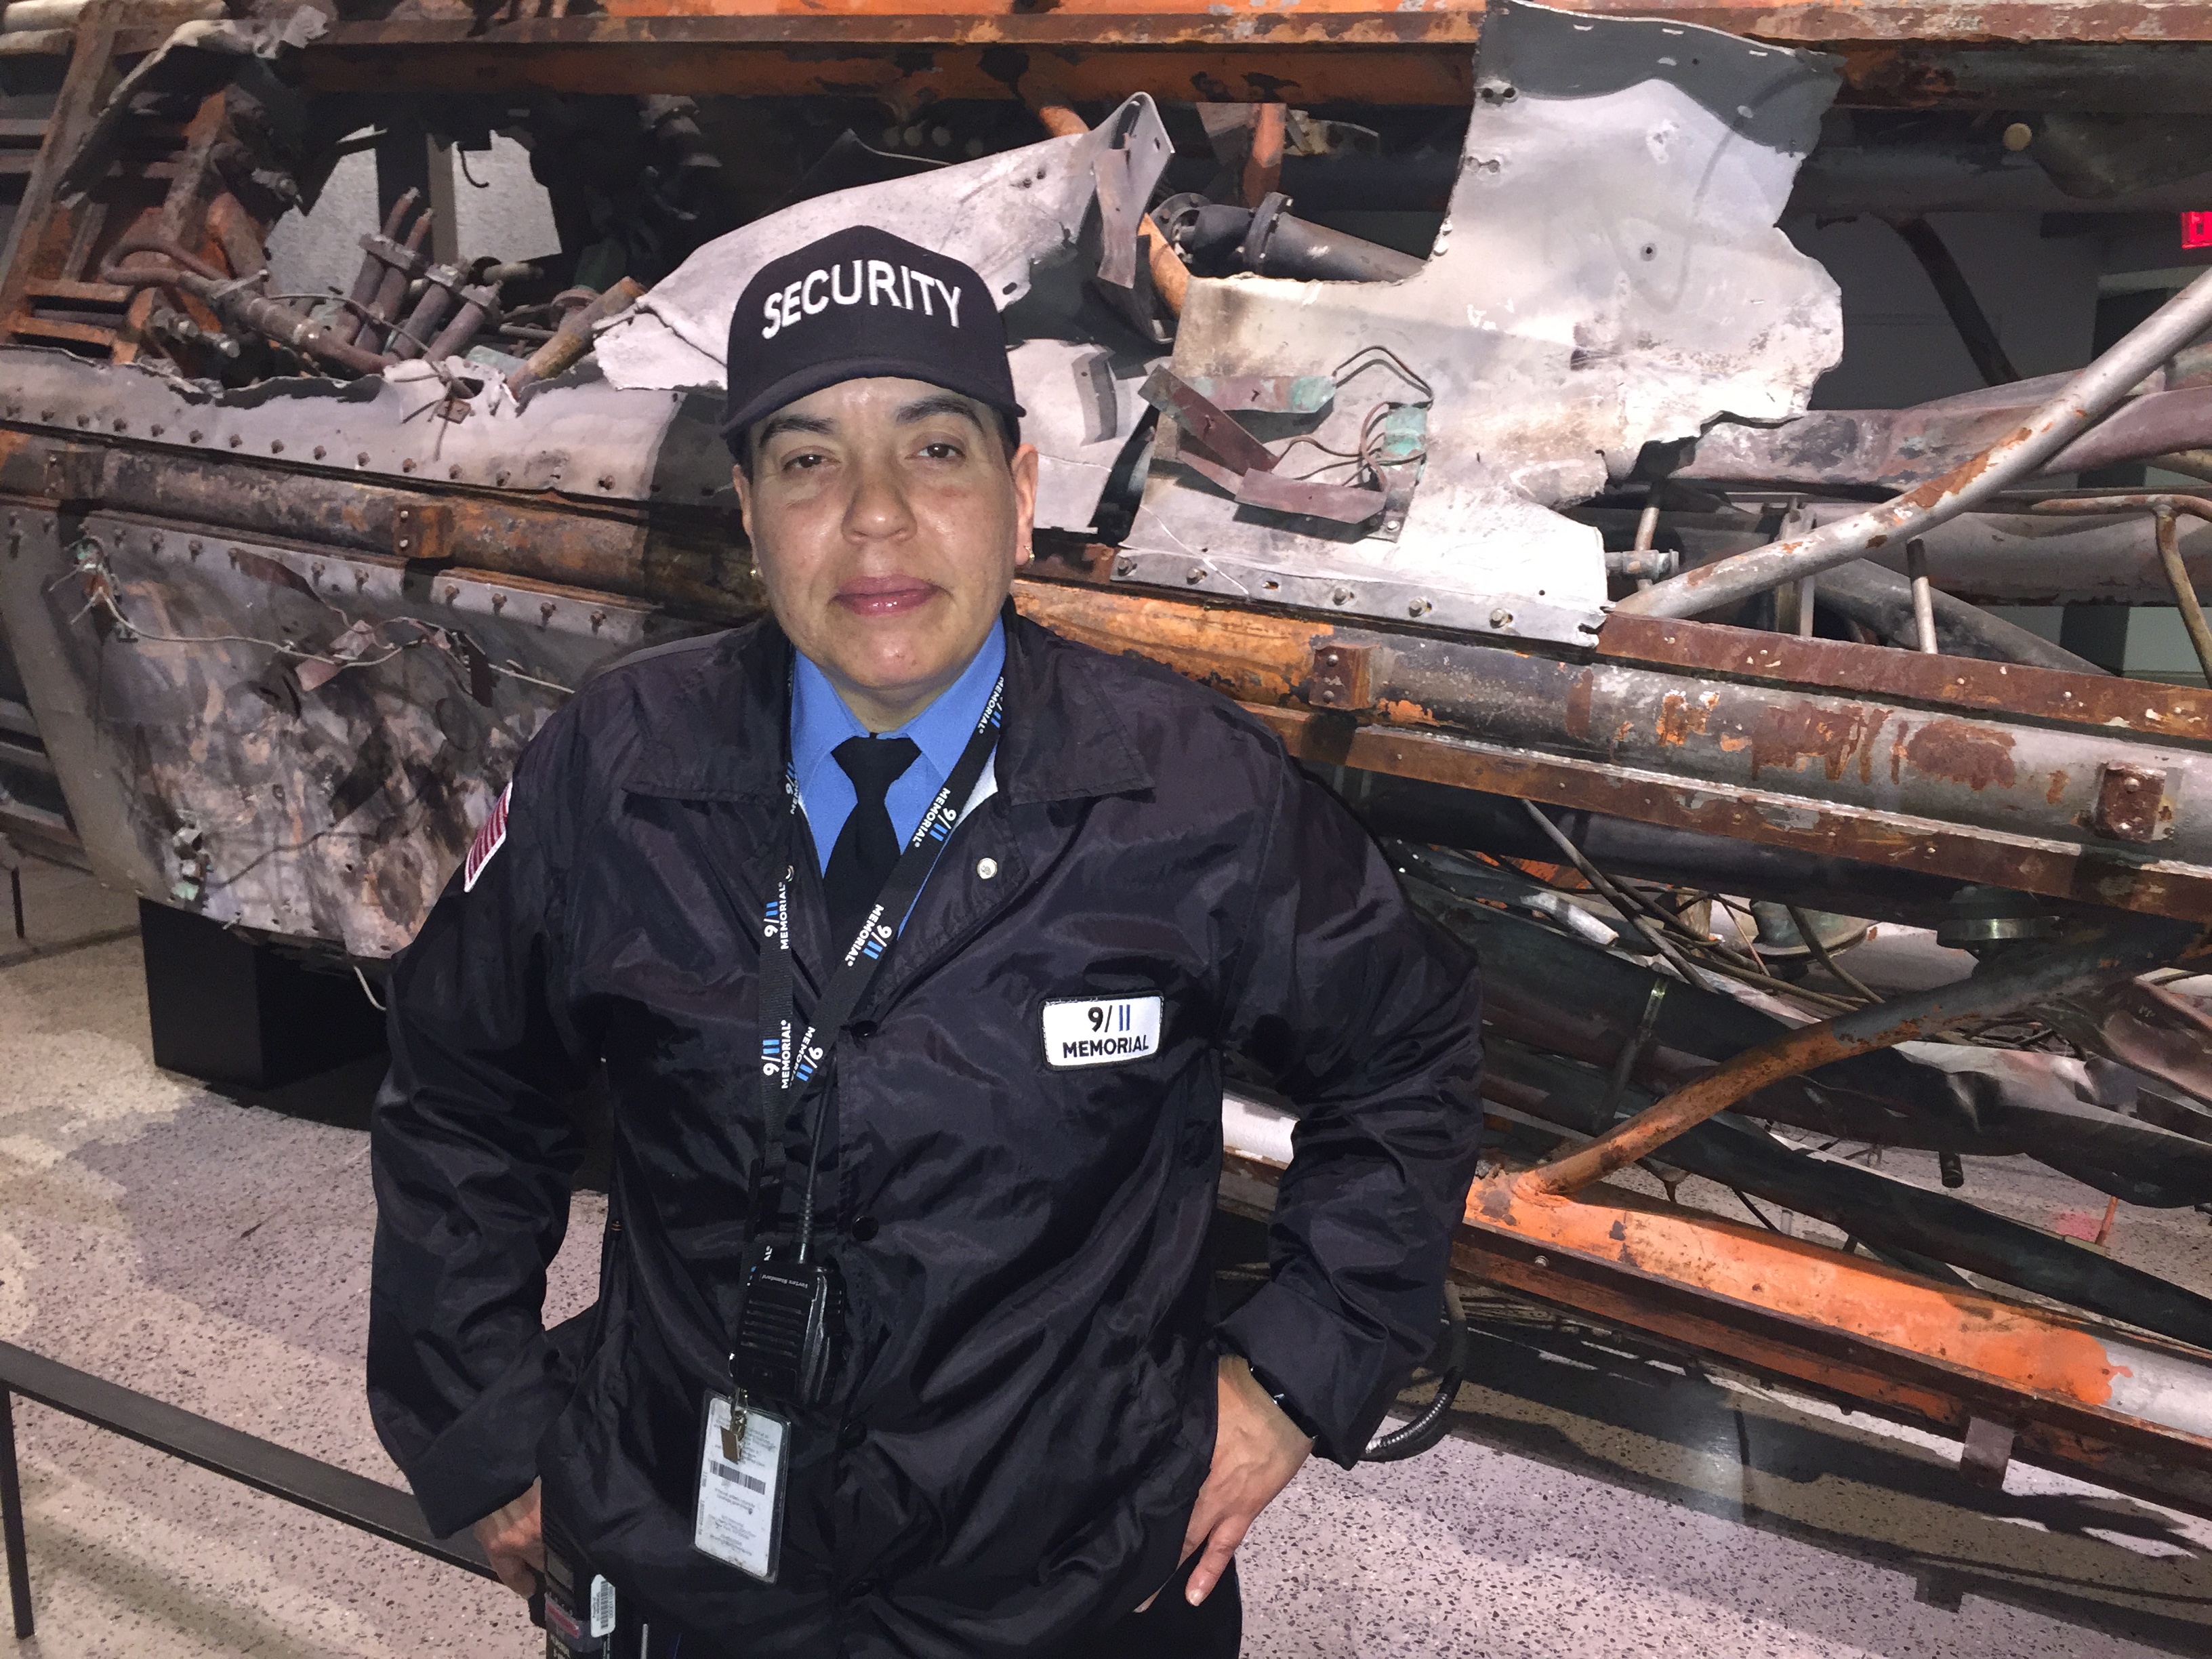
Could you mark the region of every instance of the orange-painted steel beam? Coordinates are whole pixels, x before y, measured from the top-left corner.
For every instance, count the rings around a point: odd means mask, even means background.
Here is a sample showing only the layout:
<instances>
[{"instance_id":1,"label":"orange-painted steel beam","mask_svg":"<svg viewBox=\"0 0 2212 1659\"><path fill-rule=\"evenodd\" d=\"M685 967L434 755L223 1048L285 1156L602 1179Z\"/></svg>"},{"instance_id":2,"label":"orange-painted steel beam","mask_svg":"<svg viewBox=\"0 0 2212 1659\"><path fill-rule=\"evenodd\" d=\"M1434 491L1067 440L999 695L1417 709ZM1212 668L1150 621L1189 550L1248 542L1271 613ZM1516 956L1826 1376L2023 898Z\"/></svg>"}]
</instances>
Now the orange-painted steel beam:
<instances>
[{"instance_id":1,"label":"orange-painted steel beam","mask_svg":"<svg viewBox=\"0 0 2212 1659\"><path fill-rule=\"evenodd\" d=\"M1164 100L1466 106L1473 101L1473 37L1407 44L1384 29L1356 29L1337 42L1288 41L1230 49L1205 39L1121 43L1070 38L1064 29L961 30L963 39L940 41L937 18L870 32L887 38L868 40L844 22L776 27L765 43L735 27L684 32L705 38L657 39L657 32L611 20L580 28L558 21L501 26L487 35L441 27L426 33L380 25L338 25L338 39L306 50L302 74L312 90L481 92L528 88L559 92L873 98L904 113L953 100L1085 102L1109 106L1140 90Z\"/></svg>"},{"instance_id":2,"label":"orange-painted steel beam","mask_svg":"<svg viewBox=\"0 0 2212 1659\"><path fill-rule=\"evenodd\" d=\"M1624 1322L1660 1330L1668 1315L1695 1312L1718 1352L1733 1352L1820 1388L1851 1392L1869 1375L1881 1380L1865 1397L1960 1431L1975 1414L2010 1422L2051 1463L2087 1462L2094 1478L2136 1486L2160 1463L2172 1470L2157 1495L2203 1510L2212 1500L2212 1356L2027 1304L1942 1285L1818 1245L1644 1200L1614 1189L1593 1189L1587 1200L1528 1198L1502 1175L1474 1189L1455 1255L1516 1263L1506 1279L1576 1307L1606 1301L1613 1318L1648 1300L1653 1311Z\"/></svg>"},{"instance_id":3,"label":"orange-painted steel beam","mask_svg":"<svg viewBox=\"0 0 2212 1659\"><path fill-rule=\"evenodd\" d=\"M1593 1188L1577 1199L1530 1198L1509 1170L1476 1184L1453 1245L1454 1272L1617 1327L1642 1331L1723 1358L1757 1374L1960 1435L1975 1416L2014 1425L2021 1458L2199 1513L2212 1515L2212 1354L1975 1291L1948 1288L1860 1257L1610 1188ZM1236 1207L1265 1212L1280 1168L1234 1150L1224 1158L1223 1199Z\"/></svg>"}]
</instances>

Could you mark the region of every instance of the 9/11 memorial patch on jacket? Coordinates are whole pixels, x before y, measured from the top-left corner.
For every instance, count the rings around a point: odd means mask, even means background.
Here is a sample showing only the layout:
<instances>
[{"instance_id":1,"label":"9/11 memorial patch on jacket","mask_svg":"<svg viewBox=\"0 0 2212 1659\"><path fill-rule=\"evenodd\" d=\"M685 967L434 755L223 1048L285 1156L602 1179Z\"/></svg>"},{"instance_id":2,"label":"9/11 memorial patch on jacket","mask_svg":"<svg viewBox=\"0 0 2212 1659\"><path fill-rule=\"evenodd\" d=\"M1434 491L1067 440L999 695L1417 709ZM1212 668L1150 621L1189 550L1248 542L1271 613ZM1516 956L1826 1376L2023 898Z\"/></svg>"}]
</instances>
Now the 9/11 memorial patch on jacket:
<instances>
[{"instance_id":1,"label":"9/11 memorial patch on jacket","mask_svg":"<svg viewBox=\"0 0 2212 1659\"><path fill-rule=\"evenodd\" d=\"M1155 1054L1159 1046L1162 1000L1158 994L1054 1000L1043 1005L1042 1024L1046 1061L1056 1070L1121 1063Z\"/></svg>"}]
</instances>

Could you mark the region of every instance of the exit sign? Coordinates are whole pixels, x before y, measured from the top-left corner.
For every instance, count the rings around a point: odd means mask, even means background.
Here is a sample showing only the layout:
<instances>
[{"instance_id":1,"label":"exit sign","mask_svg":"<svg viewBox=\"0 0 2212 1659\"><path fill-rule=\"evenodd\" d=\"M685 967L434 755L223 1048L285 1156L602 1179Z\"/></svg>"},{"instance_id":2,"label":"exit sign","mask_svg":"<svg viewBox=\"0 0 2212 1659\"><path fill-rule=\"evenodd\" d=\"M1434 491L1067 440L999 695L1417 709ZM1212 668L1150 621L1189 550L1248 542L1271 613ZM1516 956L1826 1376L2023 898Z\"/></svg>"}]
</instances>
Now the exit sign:
<instances>
[{"instance_id":1,"label":"exit sign","mask_svg":"<svg viewBox=\"0 0 2212 1659\"><path fill-rule=\"evenodd\" d=\"M2212 247L2212 212L2198 211L2185 211L2180 214L2181 246L2185 250Z\"/></svg>"}]
</instances>

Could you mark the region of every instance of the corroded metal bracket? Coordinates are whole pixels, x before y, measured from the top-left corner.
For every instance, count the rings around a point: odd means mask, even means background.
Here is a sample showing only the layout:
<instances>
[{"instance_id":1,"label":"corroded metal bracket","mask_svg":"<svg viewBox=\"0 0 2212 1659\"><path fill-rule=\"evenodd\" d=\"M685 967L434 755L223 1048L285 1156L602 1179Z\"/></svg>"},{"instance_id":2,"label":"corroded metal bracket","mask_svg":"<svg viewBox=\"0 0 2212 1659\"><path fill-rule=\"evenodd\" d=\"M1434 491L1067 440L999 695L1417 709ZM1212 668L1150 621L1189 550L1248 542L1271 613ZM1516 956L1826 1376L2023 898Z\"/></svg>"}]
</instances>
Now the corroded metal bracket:
<instances>
[{"instance_id":1,"label":"corroded metal bracket","mask_svg":"<svg viewBox=\"0 0 2212 1659\"><path fill-rule=\"evenodd\" d=\"M2172 832L2171 809L2163 805L2167 774L2160 768L2111 762L2101 769L2091 824L2096 833L2109 839L2146 845Z\"/></svg>"}]
</instances>

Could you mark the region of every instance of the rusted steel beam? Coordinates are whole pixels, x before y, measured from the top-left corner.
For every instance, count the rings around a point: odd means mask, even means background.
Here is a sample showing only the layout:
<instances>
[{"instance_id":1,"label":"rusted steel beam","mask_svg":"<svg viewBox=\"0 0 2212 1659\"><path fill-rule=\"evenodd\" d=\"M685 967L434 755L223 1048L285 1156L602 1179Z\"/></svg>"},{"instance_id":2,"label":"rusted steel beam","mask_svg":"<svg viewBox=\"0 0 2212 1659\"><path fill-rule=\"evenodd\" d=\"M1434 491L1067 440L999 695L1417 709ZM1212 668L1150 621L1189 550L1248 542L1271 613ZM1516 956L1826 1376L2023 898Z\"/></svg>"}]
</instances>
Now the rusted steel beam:
<instances>
[{"instance_id":1,"label":"rusted steel beam","mask_svg":"<svg viewBox=\"0 0 2212 1659\"><path fill-rule=\"evenodd\" d=\"M1837 41L2085 42L2192 40L2212 39L2212 17L2186 0L2001 0L1996 3L1944 3L1942 0L1803 0L1778 4L1771 0L1565 0L1562 9L1590 14L1665 17L1672 21L1696 23L1762 39L1803 43Z\"/></svg>"},{"instance_id":2,"label":"rusted steel beam","mask_svg":"<svg viewBox=\"0 0 2212 1659\"><path fill-rule=\"evenodd\" d=\"M1099 584L1024 579L1018 597L1042 622L1111 650L1138 650L1260 708L1304 757L1863 861L2199 921L2212 921L2212 829L2193 805L2212 732L2212 695L1657 620L1611 620L1591 660L1510 650L1417 630L1234 610ZM340 547L409 558L442 557L516 576L628 595L702 618L740 615L757 601L735 527L708 506L603 501L434 482L413 489L331 471L351 459L194 453L137 427L97 443L0 428L0 494L21 501L94 501L191 535L204 526L307 549ZM2108 761L2152 781L2139 839L2120 837L2105 798ZM419 512L413 544L402 549L401 512Z\"/></svg>"},{"instance_id":3,"label":"rusted steel beam","mask_svg":"<svg viewBox=\"0 0 2212 1659\"><path fill-rule=\"evenodd\" d=\"M72 55L43 139L0 251L0 343L4 341L24 302L35 258L52 216L63 173L93 127L100 96L115 54L117 27L125 9L119 0L90 0L76 22Z\"/></svg>"},{"instance_id":4,"label":"rusted steel beam","mask_svg":"<svg viewBox=\"0 0 2212 1659\"><path fill-rule=\"evenodd\" d=\"M1486 745L1383 726L1352 726L1334 715L1251 704L1295 757L1317 764L1339 765L1462 788L1521 797L1557 805L1865 863L1888 866L1962 883L1978 883L2198 921L2212 923L2212 898L2203 873L2140 866L2107 858L2101 851L1996 839L1984 832L1836 807L1819 807L1763 791L1716 791L1677 780L1595 767L1541 755L1503 753Z\"/></svg>"},{"instance_id":5,"label":"rusted steel beam","mask_svg":"<svg viewBox=\"0 0 2212 1659\"><path fill-rule=\"evenodd\" d=\"M1352 625L1068 583L1023 581L1017 603L1047 626L1109 650L1138 652L1258 708L1302 757L2035 892L2197 921L2212 921L2212 821L2192 830L2183 793L2208 767L2203 707L2168 689L1988 664L1955 665L1966 685L1914 687L1913 675L1942 674L1949 661L1674 622L1647 639L1700 665L1651 665L1602 655L1586 662L1373 624ZM2160 842L2148 846L2106 834L2098 826L2106 767L2132 755L2160 775ZM1893 676L1899 689L1838 690L1793 683L1759 663L1770 647L1794 665L1803 653L1859 651L1834 678ZM2032 714L2001 716L2000 688L2018 681ZM2141 699L2124 721L2104 699L2108 685ZM2185 711L2169 738L2162 708Z\"/></svg>"},{"instance_id":6,"label":"rusted steel beam","mask_svg":"<svg viewBox=\"0 0 2212 1659\"><path fill-rule=\"evenodd\" d=\"M461 92L529 87L558 91L872 96L906 111L947 99L1116 101L1133 91L1214 102L1467 106L1473 100L1473 52L1481 5L1465 0L1403 13L1360 1L1332 8L1186 7L1182 10L1000 5L921 14L890 9L822 15L760 9L678 14L642 7L488 24L453 9L416 8L381 20L341 22L305 52L308 84L325 90L374 90L398 86ZM1591 4L1578 9L1674 16L1776 41L1838 47L1845 64L1844 101L1883 106L2212 110L2199 62L2176 58L2212 42L2212 23L2203 8L2022 4L2004 8ZM2056 50L2069 53L2065 75L2037 76L2036 62Z\"/></svg>"},{"instance_id":7,"label":"rusted steel beam","mask_svg":"<svg viewBox=\"0 0 2212 1659\"><path fill-rule=\"evenodd\" d=\"M1948 1269L1956 1267L2070 1309L2135 1325L2191 1346L2212 1350L2212 1298L1959 1198L1887 1176L1850 1160L1795 1150L1734 1115L1692 1128L1667 1146L1664 1164L1822 1222L1868 1246L1876 1260L1947 1283L1961 1284ZM1561 1128L1577 1136L1599 1133L1615 1111L1604 1054L1597 1065L1581 1064L1499 1037L1486 1018L1482 1091L1523 1129L1540 1138ZM2084 1107L2074 1120L2080 1127L2102 1117L2165 1142L2202 1176L2212 1152L2190 1138L2129 1120L2110 1109ZM1500 977L1485 959L1486 998ZM1554 997L1571 996L1571 981L1547 988ZM1647 1095L1624 1089L1621 1101L1649 1103ZM1814 1075L1824 1086L1832 1080L1826 1068Z\"/></svg>"},{"instance_id":8,"label":"rusted steel beam","mask_svg":"<svg viewBox=\"0 0 2212 1659\"><path fill-rule=\"evenodd\" d=\"M447 489L407 489L333 473L311 446L297 465L218 450L197 455L160 443L71 443L0 426L0 505L45 507L61 495L99 501L120 512L140 514L180 533L244 533L289 544L459 562L485 570L665 605L700 617L734 620L758 610L759 595L733 514L579 501L547 493ZM403 512L415 514L416 544L403 549Z\"/></svg>"},{"instance_id":9,"label":"rusted steel beam","mask_svg":"<svg viewBox=\"0 0 2212 1659\"><path fill-rule=\"evenodd\" d=\"M905 3L863 3L812 16L769 0L717 3L710 13L655 0L608 0L588 15L486 23L466 5L416 0L374 22L338 22L313 51L364 41L416 43L459 25L496 40L550 39L648 40L681 44L732 40L810 41L829 32L871 44L929 44L963 40L1018 45L1112 46L1202 41L1231 47L1285 40L1334 43L1363 28L1400 40L1469 40L1484 9L1481 0L1443 0L1415 11L1396 11L1370 0L1307 0L1288 11L1251 0L1224 5L1186 0L1066 0L1045 12L1014 0L954 0L924 15ZM1561 9L1592 15L1656 17L1769 40L1805 42L2155 42L2212 40L2212 19L2193 0L2010 0L1983 5L1945 3L1943 0L1572 0Z\"/></svg>"},{"instance_id":10,"label":"rusted steel beam","mask_svg":"<svg viewBox=\"0 0 2212 1659\"><path fill-rule=\"evenodd\" d=\"M1989 711L2033 720L2050 719L2090 727L2116 727L2163 739L2212 744L2212 691L1960 658L1931 659L1883 647L1614 613L1608 617L1599 636L1598 654L1607 659L1681 669L1748 684L1821 689L1914 703Z\"/></svg>"},{"instance_id":11,"label":"rusted steel beam","mask_svg":"<svg viewBox=\"0 0 2212 1659\"><path fill-rule=\"evenodd\" d=\"M2212 1367L2198 1351L2140 1338L2020 1303L1944 1286L1836 1250L1605 1190L1590 1201L1517 1200L1504 1176L1476 1188L1454 1250L1455 1263L1486 1279L1628 1326L1678 1336L1766 1371L1898 1409L1959 1432L1976 1415L2015 1423L2032 1460L2206 1513L2212 1493Z\"/></svg>"}]
</instances>

